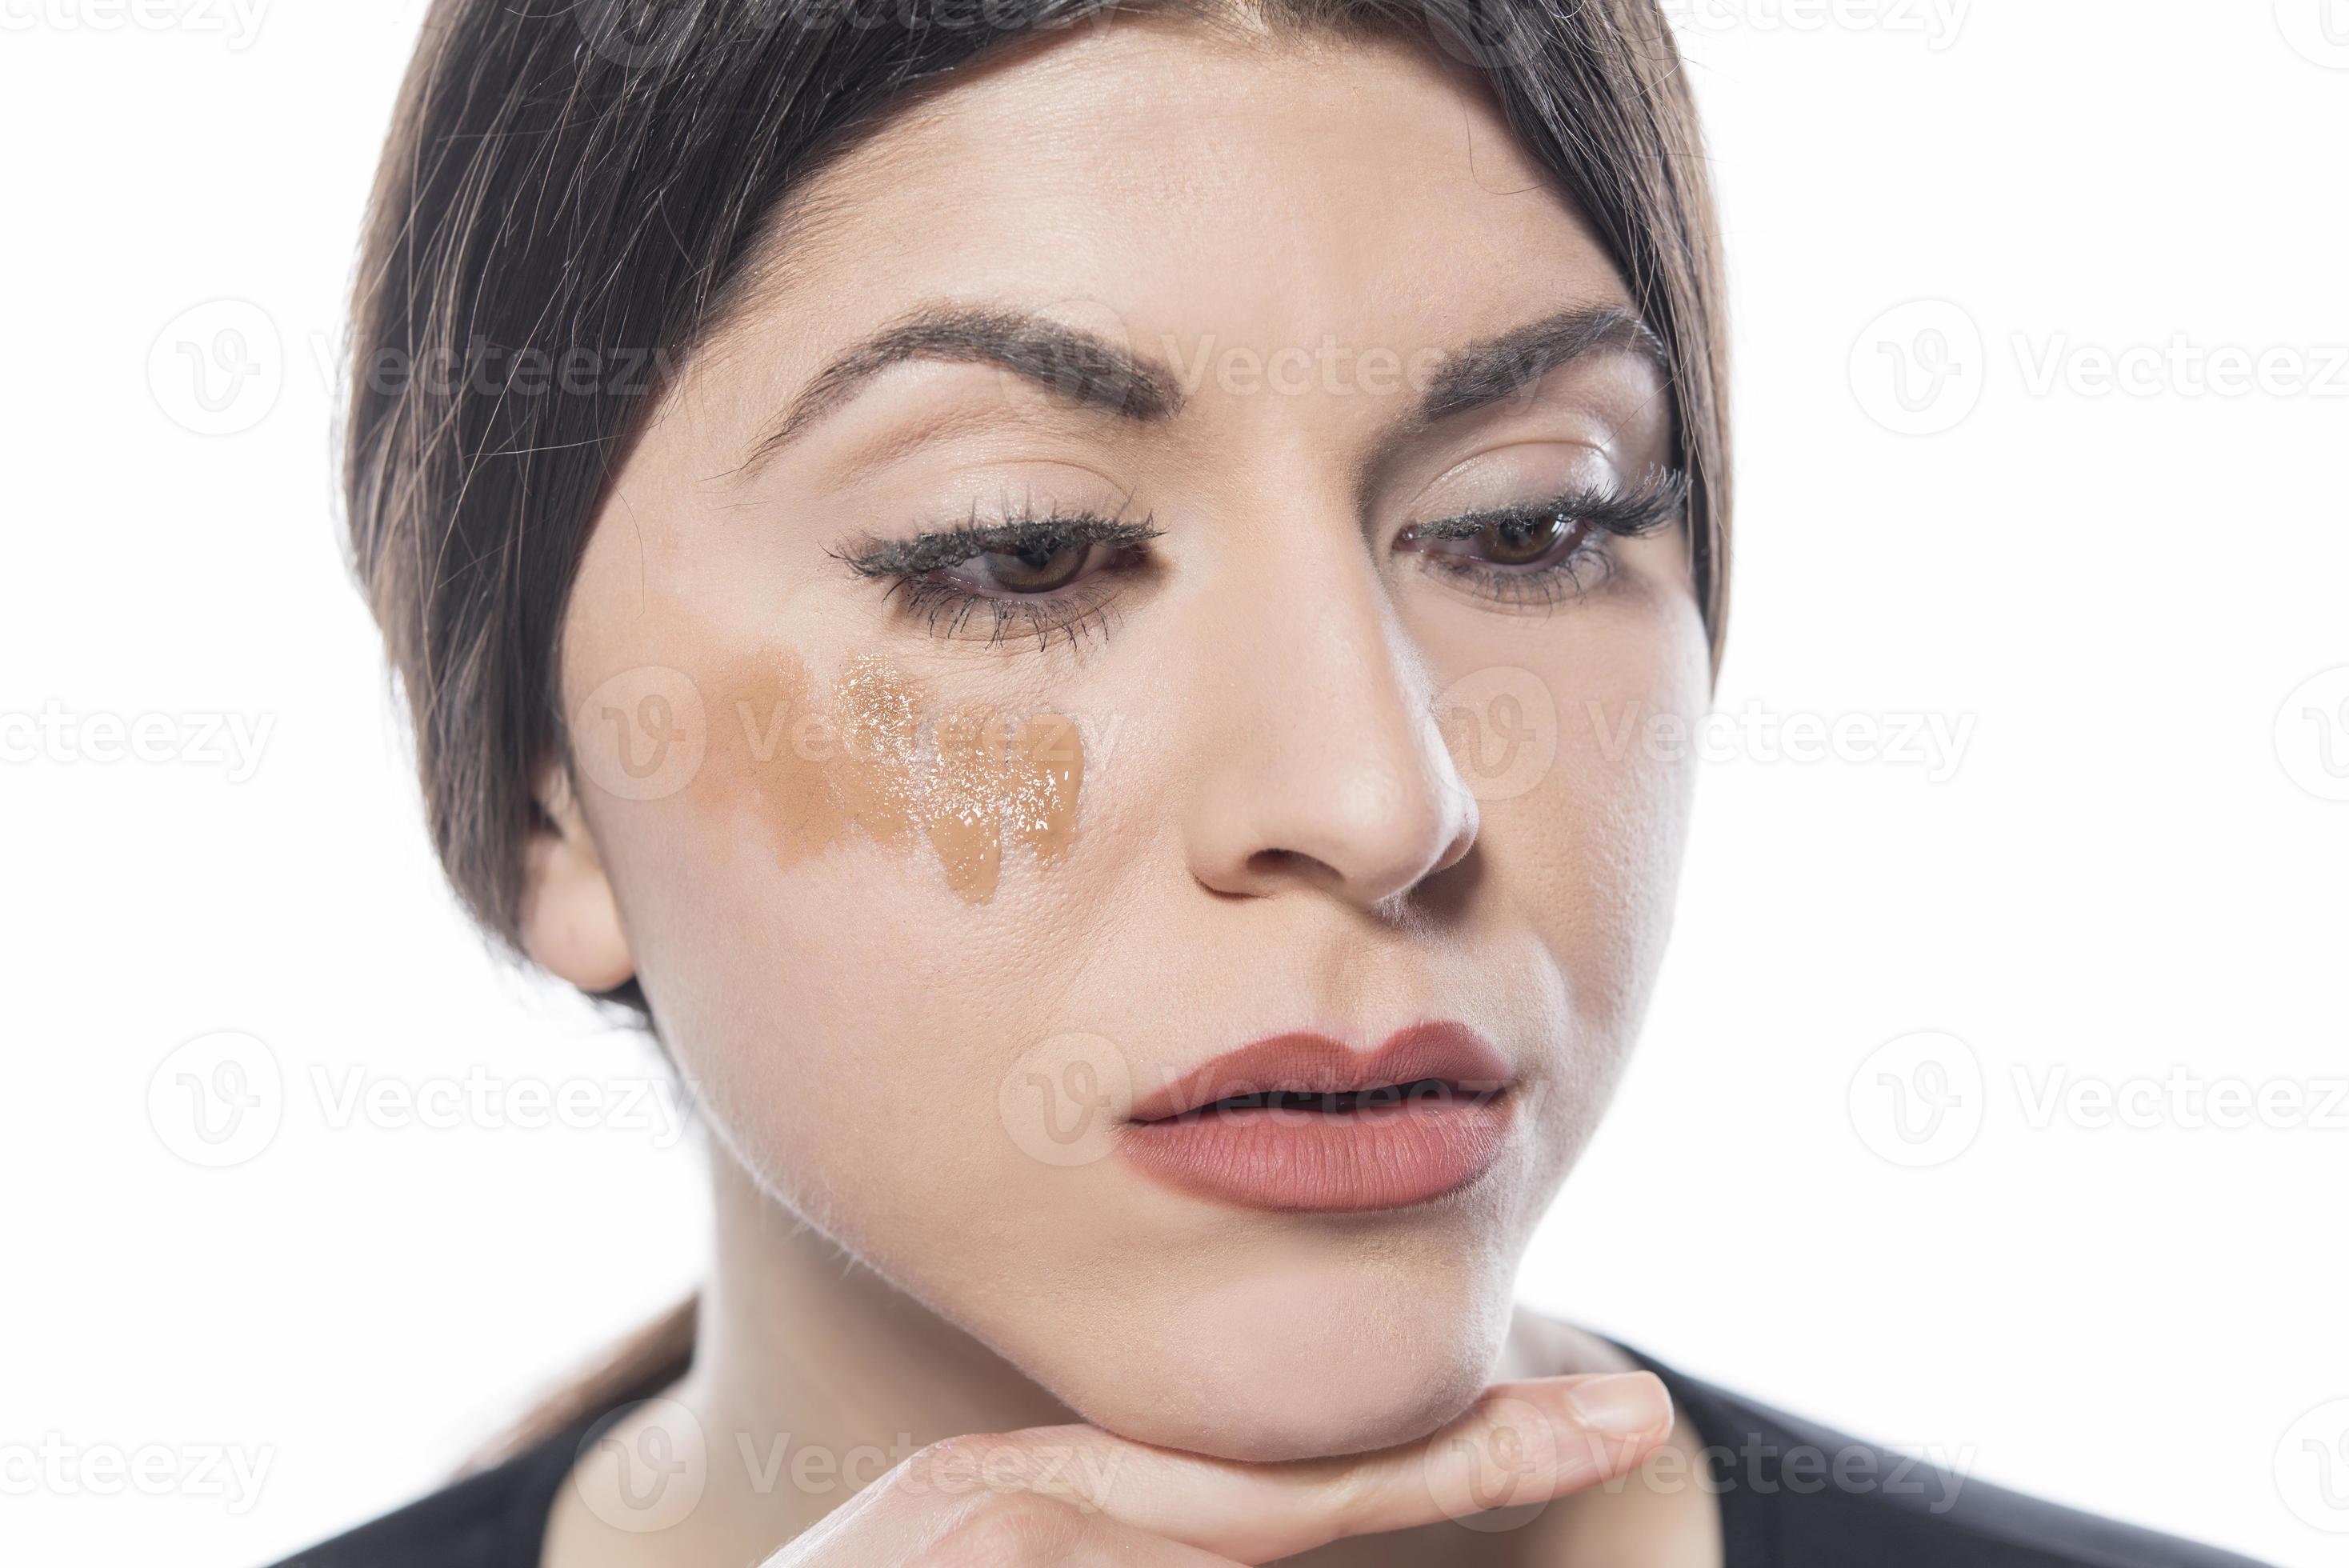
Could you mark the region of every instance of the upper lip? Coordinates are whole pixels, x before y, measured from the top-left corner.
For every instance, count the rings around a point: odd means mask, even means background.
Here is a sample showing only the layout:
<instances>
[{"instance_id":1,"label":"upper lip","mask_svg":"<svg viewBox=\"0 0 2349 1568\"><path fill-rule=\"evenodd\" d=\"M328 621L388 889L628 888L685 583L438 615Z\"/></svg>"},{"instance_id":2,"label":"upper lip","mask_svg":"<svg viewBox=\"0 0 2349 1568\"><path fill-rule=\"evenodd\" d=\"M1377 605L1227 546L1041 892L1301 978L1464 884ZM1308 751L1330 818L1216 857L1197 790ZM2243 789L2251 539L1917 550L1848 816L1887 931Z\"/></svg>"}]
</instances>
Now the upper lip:
<instances>
[{"instance_id":1,"label":"upper lip","mask_svg":"<svg viewBox=\"0 0 2349 1568\"><path fill-rule=\"evenodd\" d=\"M1467 1091L1496 1092L1514 1077L1508 1058L1473 1027L1452 1020L1414 1024L1392 1034L1372 1052L1359 1052L1325 1035L1308 1031L1274 1035L1217 1056L1136 1099L1128 1116L1136 1122L1168 1119L1227 1098L1277 1092L1332 1094L1433 1079Z\"/></svg>"}]
</instances>

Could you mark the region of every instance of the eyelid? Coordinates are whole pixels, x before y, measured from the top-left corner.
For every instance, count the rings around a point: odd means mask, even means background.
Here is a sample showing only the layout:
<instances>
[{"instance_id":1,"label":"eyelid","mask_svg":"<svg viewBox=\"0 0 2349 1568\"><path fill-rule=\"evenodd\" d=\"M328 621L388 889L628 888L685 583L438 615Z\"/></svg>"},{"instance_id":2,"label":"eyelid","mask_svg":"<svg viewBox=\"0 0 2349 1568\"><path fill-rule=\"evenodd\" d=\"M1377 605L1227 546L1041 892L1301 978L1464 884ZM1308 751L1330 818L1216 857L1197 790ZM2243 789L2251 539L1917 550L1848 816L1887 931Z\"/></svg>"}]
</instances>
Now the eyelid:
<instances>
[{"instance_id":1,"label":"eyelid","mask_svg":"<svg viewBox=\"0 0 2349 1568\"><path fill-rule=\"evenodd\" d=\"M1495 526L1545 521L1561 513L1617 537L1630 537L1661 529L1679 520L1686 507L1690 488L1685 470L1652 469L1637 483L1629 487L1600 482L1580 485L1539 501L1472 511L1410 526L1401 531L1396 540L1470 538Z\"/></svg>"},{"instance_id":2,"label":"eyelid","mask_svg":"<svg viewBox=\"0 0 2349 1568\"><path fill-rule=\"evenodd\" d=\"M860 577L900 577L941 572L986 553L1009 553L1024 545L1056 539L1071 545L1135 547L1162 535L1146 516L1136 521L1085 511L1010 515L999 520L981 520L975 508L968 520L948 526L928 528L900 540L866 538L830 552Z\"/></svg>"},{"instance_id":3,"label":"eyelid","mask_svg":"<svg viewBox=\"0 0 2349 1568\"><path fill-rule=\"evenodd\" d=\"M967 520L895 540L867 540L830 552L860 577L889 582L888 598L901 599L909 614L926 616L931 634L939 637L956 637L975 615L992 616L985 641L993 645L1011 635L1036 636L1040 651L1063 634L1073 644L1090 630L1106 631L1119 592L1107 580L1120 568L1103 565L1052 590L1035 593L989 593L968 579L951 575L954 568L984 554L1011 552L1023 544L1044 542L1096 552L1106 549L1134 553L1162 532L1146 515L1138 521L1085 511L1009 515L999 520L981 520L975 508Z\"/></svg>"}]
</instances>

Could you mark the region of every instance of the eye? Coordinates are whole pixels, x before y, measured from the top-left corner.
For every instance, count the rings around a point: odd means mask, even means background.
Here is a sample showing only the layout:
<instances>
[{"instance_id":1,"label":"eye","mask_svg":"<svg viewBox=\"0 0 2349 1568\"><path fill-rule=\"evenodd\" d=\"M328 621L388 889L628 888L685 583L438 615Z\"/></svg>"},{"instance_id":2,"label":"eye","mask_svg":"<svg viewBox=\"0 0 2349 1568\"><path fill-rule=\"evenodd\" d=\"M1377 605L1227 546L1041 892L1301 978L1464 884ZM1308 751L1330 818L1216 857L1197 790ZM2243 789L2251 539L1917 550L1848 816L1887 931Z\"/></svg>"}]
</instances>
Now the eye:
<instances>
[{"instance_id":1,"label":"eye","mask_svg":"<svg viewBox=\"0 0 2349 1568\"><path fill-rule=\"evenodd\" d=\"M1531 504L1477 511L1407 527L1393 542L1396 552L1418 555L1423 564L1480 598L1512 606L1545 607L1576 597L1609 581L1616 567L1614 542L1650 533L1669 526L1682 515L1688 497L1687 480L1676 470L1651 474L1634 489L1588 488Z\"/></svg>"},{"instance_id":2,"label":"eye","mask_svg":"<svg viewBox=\"0 0 2349 1568\"><path fill-rule=\"evenodd\" d=\"M1471 534L1428 540L1423 547L1444 553L1467 555L1496 566L1524 569L1546 565L1573 549L1588 533L1588 524L1559 511L1539 515L1512 515L1495 519Z\"/></svg>"},{"instance_id":3,"label":"eye","mask_svg":"<svg viewBox=\"0 0 2349 1568\"><path fill-rule=\"evenodd\" d=\"M1008 593L1029 594L1049 593L1065 588L1083 575L1100 551L1092 542L1063 536L1045 535L1022 540L1009 550L980 552L968 562L986 584Z\"/></svg>"},{"instance_id":4,"label":"eye","mask_svg":"<svg viewBox=\"0 0 2349 1568\"><path fill-rule=\"evenodd\" d=\"M1092 631L1105 631L1122 578L1145 573L1151 563L1147 544L1159 534L1146 518L1135 521L1083 512L1044 516L1019 514L988 522L973 518L895 540L866 540L833 552L857 576L887 583L889 595L936 635L999 642L1011 637L1033 637L1040 647L1061 636L1073 643Z\"/></svg>"}]
</instances>

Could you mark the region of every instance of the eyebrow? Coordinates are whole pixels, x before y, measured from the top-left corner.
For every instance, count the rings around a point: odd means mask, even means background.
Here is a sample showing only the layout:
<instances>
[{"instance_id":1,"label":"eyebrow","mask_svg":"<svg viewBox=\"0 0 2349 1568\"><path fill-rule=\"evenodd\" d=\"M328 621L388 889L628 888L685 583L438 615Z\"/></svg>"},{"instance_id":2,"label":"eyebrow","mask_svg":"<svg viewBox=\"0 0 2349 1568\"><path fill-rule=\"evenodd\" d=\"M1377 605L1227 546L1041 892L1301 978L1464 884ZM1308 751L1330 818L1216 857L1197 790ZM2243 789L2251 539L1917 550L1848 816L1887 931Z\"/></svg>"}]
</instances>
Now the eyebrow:
<instances>
[{"instance_id":1,"label":"eyebrow","mask_svg":"<svg viewBox=\"0 0 2349 1568\"><path fill-rule=\"evenodd\" d=\"M752 473L812 424L845 403L884 370L917 359L994 365L1061 397L1074 406L1096 408L1143 422L1163 421L1184 407L1185 398L1172 374L1092 332L1022 311L936 304L921 308L838 356L794 398L781 418L751 450L740 471Z\"/></svg>"},{"instance_id":2,"label":"eyebrow","mask_svg":"<svg viewBox=\"0 0 2349 1568\"><path fill-rule=\"evenodd\" d=\"M916 359L993 365L1061 397L1074 407L1096 408L1143 424L1164 422L1184 409L1187 400L1177 377L1166 366L1085 329L1020 310L939 304L922 307L837 356L795 397L736 471L746 479L823 417L844 405L883 371ZM1422 428L1525 394L1553 370L1596 351L1627 351L1649 362L1669 382L1673 372L1666 346L1639 315L1620 305L1571 307L1445 353L1433 367L1413 420Z\"/></svg>"},{"instance_id":3,"label":"eyebrow","mask_svg":"<svg viewBox=\"0 0 2349 1568\"><path fill-rule=\"evenodd\" d=\"M1628 352L1647 361L1669 385L1673 376L1671 356L1663 342L1638 314L1620 305L1570 308L1454 351L1443 360L1431 377L1417 415L1422 424L1431 424L1527 393L1548 373L1584 356L1603 350Z\"/></svg>"}]
</instances>

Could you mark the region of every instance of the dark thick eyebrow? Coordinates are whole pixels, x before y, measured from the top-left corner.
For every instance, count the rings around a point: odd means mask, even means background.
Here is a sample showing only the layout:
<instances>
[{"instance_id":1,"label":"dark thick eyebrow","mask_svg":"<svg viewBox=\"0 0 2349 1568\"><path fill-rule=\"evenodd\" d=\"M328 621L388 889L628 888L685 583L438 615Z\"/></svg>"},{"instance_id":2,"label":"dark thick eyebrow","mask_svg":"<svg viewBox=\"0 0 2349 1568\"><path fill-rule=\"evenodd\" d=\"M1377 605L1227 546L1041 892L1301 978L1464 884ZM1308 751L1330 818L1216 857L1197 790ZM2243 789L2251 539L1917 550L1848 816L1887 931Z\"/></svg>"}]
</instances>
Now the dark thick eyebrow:
<instances>
[{"instance_id":1,"label":"dark thick eyebrow","mask_svg":"<svg viewBox=\"0 0 2349 1568\"><path fill-rule=\"evenodd\" d=\"M1430 375L1418 414L1423 424L1429 424L1529 393L1547 374L1593 351L1628 351L1648 361L1669 384L1673 371L1664 343L1639 315L1622 306L1604 305L1565 310L1450 353Z\"/></svg>"},{"instance_id":2,"label":"dark thick eyebrow","mask_svg":"<svg viewBox=\"0 0 2349 1568\"><path fill-rule=\"evenodd\" d=\"M872 378L893 366L916 359L988 364L1019 376L1077 406L1100 409L1143 423L1163 420L1181 409L1185 398L1171 372L1092 332L1022 311L939 304L922 307L838 356L796 397L780 419L752 449L739 472L746 478L806 428L852 398Z\"/></svg>"},{"instance_id":3,"label":"dark thick eyebrow","mask_svg":"<svg viewBox=\"0 0 2349 1568\"><path fill-rule=\"evenodd\" d=\"M1081 407L1097 408L1142 423L1164 421L1185 407L1185 395L1169 368L1090 331L1023 311L940 304L918 309L839 355L796 397L735 472L747 479L807 428L853 398L873 378L895 365L917 359L995 365ZM1571 308L1445 354L1429 376L1414 417L1423 427L1528 393L1549 371L1602 348L1632 352L1670 377L1671 366L1663 343L1637 314L1619 305Z\"/></svg>"}]
</instances>

